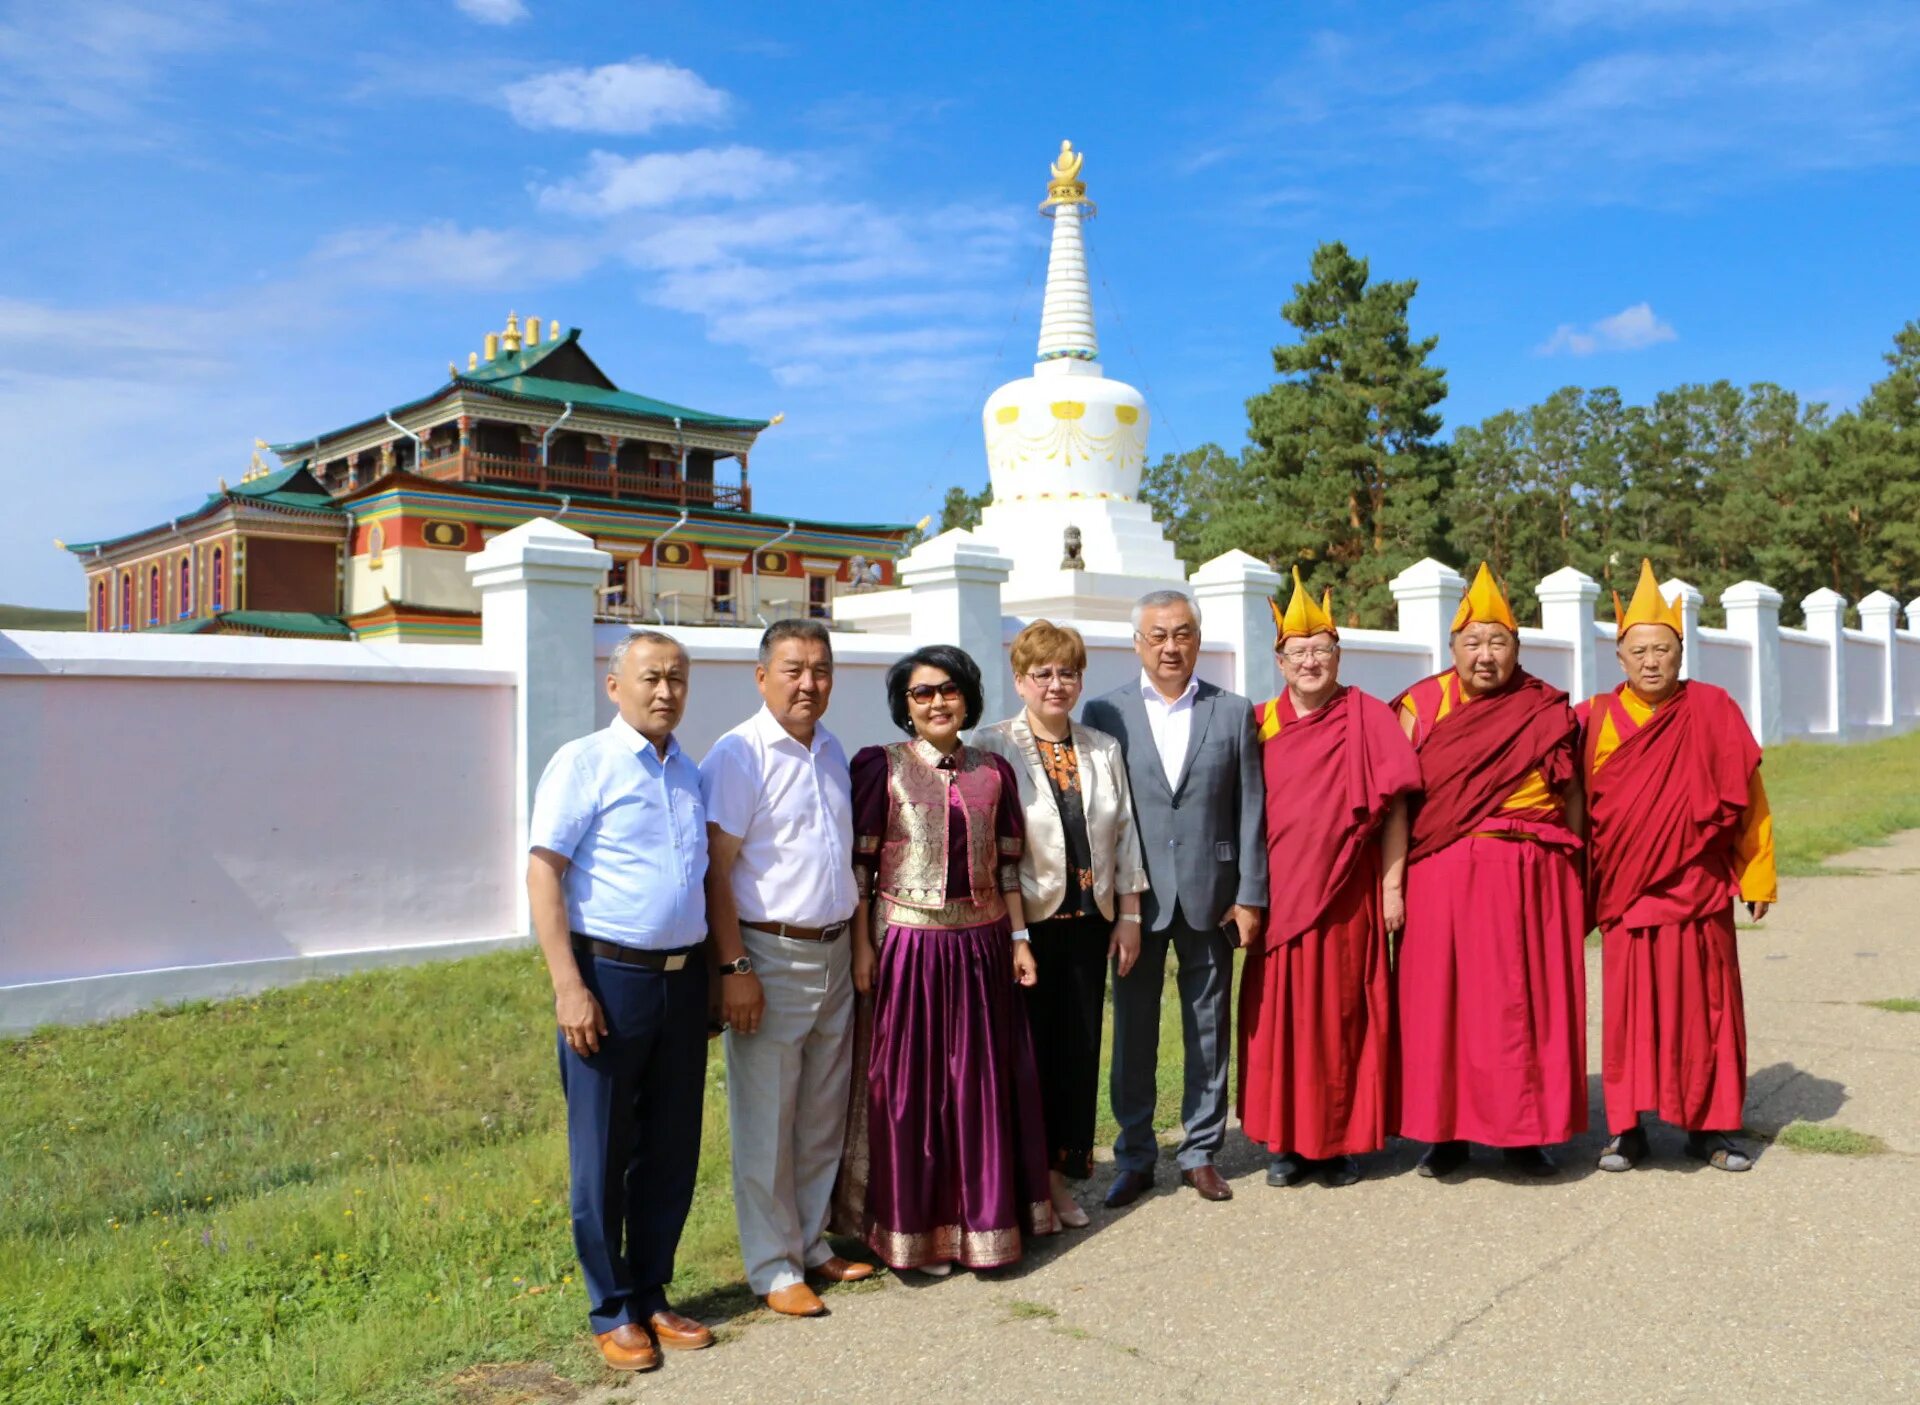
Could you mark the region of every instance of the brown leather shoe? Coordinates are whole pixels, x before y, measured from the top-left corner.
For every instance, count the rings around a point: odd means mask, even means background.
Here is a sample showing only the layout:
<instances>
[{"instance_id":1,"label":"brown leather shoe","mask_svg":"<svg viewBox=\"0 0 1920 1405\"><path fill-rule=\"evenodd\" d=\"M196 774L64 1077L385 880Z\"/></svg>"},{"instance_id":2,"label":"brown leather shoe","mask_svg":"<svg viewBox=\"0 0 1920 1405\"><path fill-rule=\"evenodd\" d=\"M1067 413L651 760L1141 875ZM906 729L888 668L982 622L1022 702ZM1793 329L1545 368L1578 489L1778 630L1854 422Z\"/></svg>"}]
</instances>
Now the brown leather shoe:
<instances>
[{"instance_id":1,"label":"brown leather shoe","mask_svg":"<svg viewBox=\"0 0 1920 1405\"><path fill-rule=\"evenodd\" d=\"M831 1282L843 1283L861 1281L871 1277L875 1270L872 1264L859 1261L852 1261L836 1256L807 1270L810 1274Z\"/></svg>"},{"instance_id":2,"label":"brown leather shoe","mask_svg":"<svg viewBox=\"0 0 1920 1405\"><path fill-rule=\"evenodd\" d=\"M1129 1205L1153 1188L1153 1175L1151 1171L1123 1170L1117 1175L1105 1197L1104 1204L1108 1209L1120 1209Z\"/></svg>"},{"instance_id":3,"label":"brown leather shoe","mask_svg":"<svg viewBox=\"0 0 1920 1405\"><path fill-rule=\"evenodd\" d=\"M627 1323L609 1332L597 1334L595 1338L607 1366L614 1371L637 1372L655 1370L661 1363L660 1353L645 1330L635 1323Z\"/></svg>"},{"instance_id":4,"label":"brown leather shoe","mask_svg":"<svg viewBox=\"0 0 1920 1405\"><path fill-rule=\"evenodd\" d=\"M822 1315L826 1312L826 1306L816 1294L802 1281L775 1290L767 1295L765 1300L769 1308L780 1314L802 1317L812 1317Z\"/></svg>"},{"instance_id":5,"label":"brown leather shoe","mask_svg":"<svg viewBox=\"0 0 1920 1405\"><path fill-rule=\"evenodd\" d=\"M1182 1172L1182 1183L1191 1187L1204 1199L1217 1202L1230 1200L1234 1197L1232 1189L1213 1165L1207 1164L1194 1169Z\"/></svg>"},{"instance_id":6,"label":"brown leather shoe","mask_svg":"<svg viewBox=\"0 0 1920 1405\"><path fill-rule=\"evenodd\" d=\"M653 1314L649 1322L661 1348L668 1350L697 1350L713 1345L713 1335L708 1328L696 1321L668 1308Z\"/></svg>"}]
</instances>

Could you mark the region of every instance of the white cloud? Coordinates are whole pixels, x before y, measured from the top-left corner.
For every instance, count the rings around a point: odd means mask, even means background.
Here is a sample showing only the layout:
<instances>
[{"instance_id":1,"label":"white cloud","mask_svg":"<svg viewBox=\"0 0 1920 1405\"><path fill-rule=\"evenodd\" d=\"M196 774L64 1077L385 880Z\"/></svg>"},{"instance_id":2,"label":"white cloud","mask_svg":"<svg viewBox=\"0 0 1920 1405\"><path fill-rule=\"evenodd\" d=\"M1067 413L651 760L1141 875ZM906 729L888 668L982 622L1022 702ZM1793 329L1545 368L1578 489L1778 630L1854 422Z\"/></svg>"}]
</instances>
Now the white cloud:
<instances>
[{"instance_id":1,"label":"white cloud","mask_svg":"<svg viewBox=\"0 0 1920 1405\"><path fill-rule=\"evenodd\" d=\"M222 0L70 0L60 5L12 4L0 16L0 79L8 98L0 107L0 147L84 137L139 145L165 140L148 108L161 92L167 70L184 57L234 44L243 32Z\"/></svg>"},{"instance_id":2,"label":"white cloud","mask_svg":"<svg viewBox=\"0 0 1920 1405\"><path fill-rule=\"evenodd\" d=\"M1676 340L1677 333L1671 324L1658 317L1648 302L1641 302L1598 320L1584 328L1563 322L1536 350L1536 354L1546 356L1565 354L1580 357L1603 351L1633 351Z\"/></svg>"},{"instance_id":3,"label":"white cloud","mask_svg":"<svg viewBox=\"0 0 1920 1405\"><path fill-rule=\"evenodd\" d=\"M695 200L752 198L793 180L799 169L794 161L755 148L738 145L681 152L654 152L628 158L604 151L591 153L587 170L579 177L540 189L539 198L542 207L578 214L606 216L637 209L656 209Z\"/></svg>"},{"instance_id":4,"label":"white cloud","mask_svg":"<svg viewBox=\"0 0 1920 1405\"><path fill-rule=\"evenodd\" d=\"M470 18L482 23L496 25L508 25L527 18L528 12L522 0L455 0L456 7Z\"/></svg>"},{"instance_id":5,"label":"white cloud","mask_svg":"<svg viewBox=\"0 0 1920 1405\"><path fill-rule=\"evenodd\" d=\"M515 121L528 128L616 134L640 134L662 125L712 123L727 116L731 101L727 93L706 83L696 73L668 62L640 57L592 69L570 68L535 75L508 86L504 98Z\"/></svg>"},{"instance_id":6,"label":"white cloud","mask_svg":"<svg viewBox=\"0 0 1920 1405\"><path fill-rule=\"evenodd\" d=\"M413 230L384 225L343 230L323 240L313 254L313 262L343 281L370 286L407 288L430 287L489 290L548 285L578 277L599 261L600 251L594 240L543 237L524 231L461 227L451 222L435 222Z\"/></svg>"}]
</instances>

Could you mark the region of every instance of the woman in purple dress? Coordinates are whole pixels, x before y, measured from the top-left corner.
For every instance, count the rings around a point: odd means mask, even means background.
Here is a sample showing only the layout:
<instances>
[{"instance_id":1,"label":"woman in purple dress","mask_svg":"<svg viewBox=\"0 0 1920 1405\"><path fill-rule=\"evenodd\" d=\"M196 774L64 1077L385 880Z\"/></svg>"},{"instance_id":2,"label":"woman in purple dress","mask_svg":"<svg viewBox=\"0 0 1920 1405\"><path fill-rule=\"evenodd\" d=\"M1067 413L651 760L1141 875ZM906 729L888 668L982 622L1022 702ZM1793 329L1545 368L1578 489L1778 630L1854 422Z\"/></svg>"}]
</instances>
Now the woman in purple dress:
<instances>
[{"instance_id":1,"label":"woman in purple dress","mask_svg":"<svg viewBox=\"0 0 1920 1405\"><path fill-rule=\"evenodd\" d=\"M861 895L853 923L852 965L856 989L872 998L863 1098L858 1074L842 1179L841 1222L892 1267L944 1275L955 1261L975 1270L1006 1265L1021 1258L1025 1236L1056 1232L1032 1040L1015 988L1036 980L1020 899L1022 813L1016 779L1004 759L962 744L959 733L979 722L982 682L975 662L959 648L930 645L895 663L886 680L892 716L913 740L864 749L852 761L856 877Z\"/></svg>"}]
</instances>

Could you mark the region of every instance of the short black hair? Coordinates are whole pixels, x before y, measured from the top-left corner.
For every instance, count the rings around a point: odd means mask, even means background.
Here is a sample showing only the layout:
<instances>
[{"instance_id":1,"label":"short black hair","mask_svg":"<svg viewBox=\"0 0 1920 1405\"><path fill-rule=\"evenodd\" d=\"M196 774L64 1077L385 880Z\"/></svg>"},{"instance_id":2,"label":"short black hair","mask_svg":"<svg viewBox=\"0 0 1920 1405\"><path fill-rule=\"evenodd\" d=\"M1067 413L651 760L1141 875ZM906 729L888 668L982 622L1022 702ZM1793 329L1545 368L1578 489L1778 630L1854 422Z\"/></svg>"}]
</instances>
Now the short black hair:
<instances>
[{"instance_id":1,"label":"short black hair","mask_svg":"<svg viewBox=\"0 0 1920 1405\"><path fill-rule=\"evenodd\" d=\"M923 665L943 670L959 687L966 708L961 730L970 730L979 724L983 710L982 678L978 665L964 650L952 645L930 645L917 649L889 667L885 685L892 719L905 733L914 734L907 699L907 691L913 673Z\"/></svg>"},{"instance_id":2,"label":"short black hair","mask_svg":"<svg viewBox=\"0 0 1920 1405\"><path fill-rule=\"evenodd\" d=\"M831 662L832 648L829 631L820 621L807 618L779 619L767 627L760 640L758 651L758 662L761 667L769 667L776 647L782 640L797 639L819 643L826 646Z\"/></svg>"}]
</instances>

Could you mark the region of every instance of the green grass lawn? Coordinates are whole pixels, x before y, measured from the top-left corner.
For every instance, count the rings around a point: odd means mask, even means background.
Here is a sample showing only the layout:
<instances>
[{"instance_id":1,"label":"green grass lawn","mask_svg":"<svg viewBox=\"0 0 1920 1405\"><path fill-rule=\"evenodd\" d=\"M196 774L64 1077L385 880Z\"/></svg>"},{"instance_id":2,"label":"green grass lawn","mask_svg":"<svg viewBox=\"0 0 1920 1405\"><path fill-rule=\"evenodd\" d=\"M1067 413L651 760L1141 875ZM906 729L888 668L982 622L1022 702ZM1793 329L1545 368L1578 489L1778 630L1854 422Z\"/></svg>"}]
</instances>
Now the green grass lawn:
<instances>
[{"instance_id":1,"label":"green grass lawn","mask_svg":"<svg viewBox=\"0 0 1920 1405\"><path fill-rule=\"evenodd\" d=\"M47 631L81 631L87 629L87 612L83 610L63 610L0 604L0 629Z\"/></svg>"},{"instance_id":2,"label":"green grass lawn","mask_svg":"<svg viewBox=\"0 0 1920 1405\"><path fill-rule=\"evenodd\" d=\"M453 1374L477 1362L548 1361L567 1376L597 1377L568 1231L562 1118L545 975L531 950L312 984L242 1001L190 1007L0 1043L0 1399L11 1405L70 1405L74 1402L328 1402L363 1405L448 1399ZM1859 747L1783 746L1766 764L1785 871L1802 873L1821 858L1920 824L1920 735ZM742 1284L729 1195L722 1062L714 1045L699 1189L673 1294L689 1310L727 1312L752 1306ZM1163 1007L1160 1126L1176 1123L1181 1062L1177 1007L1170 990ZM1102 1097L1101 1140L1113 1135Z\"/></svg>"}]
</instances>

